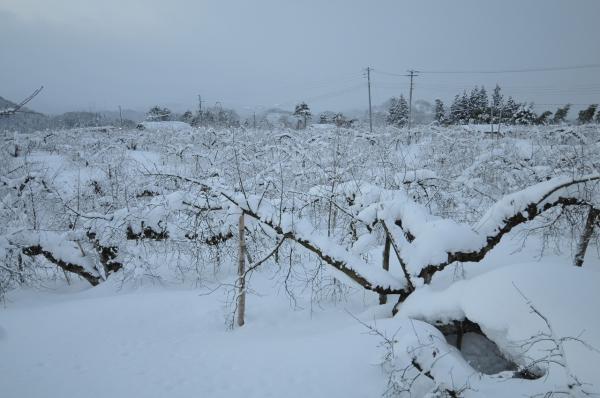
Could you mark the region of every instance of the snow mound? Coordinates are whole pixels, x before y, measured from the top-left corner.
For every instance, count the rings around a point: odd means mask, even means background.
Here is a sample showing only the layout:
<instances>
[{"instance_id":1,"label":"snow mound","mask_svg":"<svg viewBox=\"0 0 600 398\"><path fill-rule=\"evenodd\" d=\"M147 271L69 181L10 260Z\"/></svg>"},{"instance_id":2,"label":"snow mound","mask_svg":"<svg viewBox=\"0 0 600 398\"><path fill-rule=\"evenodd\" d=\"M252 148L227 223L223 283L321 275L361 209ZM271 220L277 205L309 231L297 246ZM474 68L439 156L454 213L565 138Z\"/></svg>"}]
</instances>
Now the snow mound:
<instances>
[{"instance_id":1,"label":"snow mound","mask_svg":"<svg viewBox=\"0 0 600 398\"><path fill-rule=\"evenodd\" d=\"M552 342L542 341L525 347L523 343L542 334L551 335L553 339L563 339L565 362L572 373L581 381L600 387L600 352L593 348L600 347L600 320L597 306L600 301L600 273L581 268L540 263L527 263L505 267L479 276L469 280L457 282L445 290L437 291L428 285L413 293L399 308L399 316L433 322L448 323L466 318L480 325L483 332L496 343L503 353L523 367L538 360L546 372L559 365L544 363ZM548 324L532 310L532 306L547 320ZM580 341L572 340L577 337Z\"/></svg>"}]
</instances>

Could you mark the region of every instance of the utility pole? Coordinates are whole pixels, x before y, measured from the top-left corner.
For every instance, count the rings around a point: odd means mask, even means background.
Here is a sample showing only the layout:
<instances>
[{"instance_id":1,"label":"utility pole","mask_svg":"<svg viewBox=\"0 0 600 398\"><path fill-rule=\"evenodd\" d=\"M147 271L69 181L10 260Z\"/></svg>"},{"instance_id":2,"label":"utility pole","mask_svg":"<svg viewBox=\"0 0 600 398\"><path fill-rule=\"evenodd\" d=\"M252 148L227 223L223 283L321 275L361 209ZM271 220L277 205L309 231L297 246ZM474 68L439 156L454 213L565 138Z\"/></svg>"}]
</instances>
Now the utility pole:
<instances>
[{"instance_id":1,"label":"utility pole","mask_svg":"<svg viewBox=\"0 0 600 398\"><path fill-rule=\"evenodd\" d=\"M120 124L120 125L122 129L123 125L122 110L120 104L118 107L119 108Z\"/></svg>"},{"instance_id":2,"label":"utility pole","mask_svg":"<svg viewBox=\"0 0 600 398\"><path fill-rule=\"evenodd\" d=\"M256 112L253 112L253 128L256 129Z\"/></svg>"},{"instance_id":3,"label":"utility pole","mask_svg":"<svg viewBox=\"0 0 600 398\"><path fill-rule=\"evenodd\" d=\"M202 126L202 117L203 119L202 112L202 101L200 93L198 96L199 110L198 109L199 120L199 125Z\"/></svg>"},{"instance_id":4,"label":"utility pole","mask_svg":"<svg viewBox=\"0 0 600 398\"><path fill-rule=\"evenodd\" d=\"M410 74L406 75L410 77L410 81L409 102L409 114L408 127L408 131L410 132L412 124L412 104L413 84L413 78L419 76L419 75L415 74L419 71L412 70L412 69L408 71L409 73Z\"/></svg>"},{"instance_id":5,"label":"utility pole","mask_svg":"<svg viewBox=\"0 0 600 398\"><path fill-rule=\"evenodd\" d=\"M371 88L370 77L370 73L372 69L369 67L366 68L368 83L368 92L369 112L369 119L370 133L372 133L373 132L372 127L372 115L371 96Z\"/></svg>"}]
</instances>

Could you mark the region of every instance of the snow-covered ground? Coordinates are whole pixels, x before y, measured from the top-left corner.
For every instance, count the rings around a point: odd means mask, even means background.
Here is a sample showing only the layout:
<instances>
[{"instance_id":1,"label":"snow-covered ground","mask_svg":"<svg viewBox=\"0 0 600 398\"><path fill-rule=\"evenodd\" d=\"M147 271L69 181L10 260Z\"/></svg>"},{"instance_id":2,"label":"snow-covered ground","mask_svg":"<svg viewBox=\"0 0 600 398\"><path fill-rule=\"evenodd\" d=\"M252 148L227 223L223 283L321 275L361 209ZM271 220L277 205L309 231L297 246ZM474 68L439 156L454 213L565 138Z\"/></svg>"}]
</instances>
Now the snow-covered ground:
<instances>
[{"instance_id":1,"label":"snow-covered ground","mask_svg":"<svg viewBox=\"0 0 600 398\"><path fill-rule=\"evenodd\" d=\"M216 293L206 296L197 289L142 288L126 292L109 285L77 292L25 291L14 294L0 313L0 384L3 397L280 397L358 397L377 396L385 381L376 347L378 342L340 306L312 312L308 309L294 311L283 294L278 295L275 288L262 281L261 296L249 296L247 326L229 332L225 327L222 295ZM363 304L357 302L347 305L349 311L364 311Z\"/></svg>"},{"instance_id":2,"label":"snow-covered ground","mask_svg":"<svg viewBox=\"0 0 600 398\"><path fill-rule=\"evenodd\" d=\"M13 150L1 152L0 196L0 397L282 397L430 397L434 396L497 397L555 394L582 396L600 391L600 328L597 305L600 301L600 266L596 232L592 233L583 268L572 266L589 209L599 206L597 126L568 130L522 128L493 140L475 128L420 127L410 138L396 128L373 133L327 126L302 130L212 130L157 124L141 130L73 130L4 136ZM246 266L261 265L248 274L245 326L231 329L237 284L239 216L245 210ZM468 328L460 351L451 345L462 327ZM389 271L381 267L388 239ZM387 304L378 305L381 291L389 292ZM407 293L404 301L396 306L398 295Z\"/></svg>"},{"instance_id":3,"label":"snow-covered ground","mask_svg":"<svg viewBox=\"0 0 600 398\"><path fill-rule=\"evenodd\" d=\"M597 260L590 256L590 268L572 271L564 256L548 256L544 261L508 266L518 258L532 260L536 257L535 243L516 253L520 239L505 241L484 264L465 264L465 273L482 275L441 290L424 289L407 302L396 317L390 318L390 305L378 306L374 295L355 290L341 302L326 302L311 306L309 296L299 296L296 308L268 275L260 275L251 282L256 293L248 297L247 324L242 328L227 330L226 319L230 310L225 305L226 298L220 290L207 295L210 289L178 285L163 285L147 281L142 284L123 284L116 279L92 289L81 281L69 286L59 282L42 289L18 289L9 294L0 313L0 384L5 397L191 397L195 396L218 397L364 397L379 396L385 391L387 377L382 366L384 351L381 347L382 339L371 334L357 319L392 334L407 327L403 320L406 315L415 319L446 320L468 318L490 328L488 336L518 341L534 335L545 328L510 284L514 282L555 325L560 337L577 336L589 345L600 346L597 306L600 295L596 288L600 282L600 267ZM567 342L568 353L572 368L588 382L599 383L600 354L576 342ZM500 393L543 391L546 386L543 382L523 389L504 381ZM471 347L465 337L466 350L477 350L477 340Z\"/></svg>"}]
</instances>

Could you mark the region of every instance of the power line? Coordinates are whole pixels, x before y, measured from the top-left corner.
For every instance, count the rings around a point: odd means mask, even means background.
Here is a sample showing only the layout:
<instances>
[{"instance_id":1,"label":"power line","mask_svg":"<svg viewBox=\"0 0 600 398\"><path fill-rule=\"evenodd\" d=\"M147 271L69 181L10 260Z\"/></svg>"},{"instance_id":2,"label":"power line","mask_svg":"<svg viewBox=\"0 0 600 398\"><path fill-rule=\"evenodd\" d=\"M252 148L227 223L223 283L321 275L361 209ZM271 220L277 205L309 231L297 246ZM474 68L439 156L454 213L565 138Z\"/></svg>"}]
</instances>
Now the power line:
<instances>
[{"instance_id":1,"label":"power line","mask_svg":"<svg viewBox=\"0 0 600 398\"><path fill-rule=\"evenodd\" d=\"M402 74L396 73L388 72L380 70L379 69L375 70L372 69L372 71L378 74L386 75L391 76L401 77L405 77L410 76L406 74Z\"/></svg>"},{"instance_id":2,"label":"power line","mask_svg":"<svg viewBox=\"0 0 600 398\"><path fill-rule=\"evenodd\" d=\"M566 104L573 106L588 106L591 104L587 103L572 103L566 102L564 103L533 103L534 108L535 107L542 106L559 106L568 105Z\"/></svg>"},{"instance_id":3,"label":"power line","mask_svg":"<svg viewBox=\"0 0 600 398\"><path fill-rule=\"evenodd\" d=\"M508 90L514 92L536 94L590 94L596 94L600 92L600 86L596 86L592 85L588 87L561 87L539 86L533 86L529 87L523 86L507 86L501 85L502 89ZM454 91L469 90L474 87L463 84L437 84L425 82L420 83L420 87L429 90ZM406 89L410 87L406 84L402 83L391 83L383 82L376 85L383 88L396 89Z\"/></svg>"},{"instance_id":4,"label":"power line","mask_svg":"<svg viewBox=\"0 0 600 398\"><path fill-rule=\"evenodd\" d=\"M495 70L419 70L418 73L429 74L496 74L519 73L544 72L591 69L595 69L600 68L600 64L584 64L582 65L560 66L550 67L530 68ZM406 77L407 75L380 70L374 70L374 72L379 74L398 77Z\"/></svg>"},{"instance_id":5,"label":"power line","mask_svg":"<svg viewBox=\"0 0 600 398\"><path fill-rule=\"evenodd\" d=\"M562 66L550 67L530 68L516 69L494 70L422 70L421 73L430 74L494 74L517 73L543 72L560 71L570 70L593 69L600 68L600 64L585 64L583 65Z\"/></svg>"},{"instance_id":6,"label":"power line","mask_svg":"<svg viewBox=\"0 0 600 398\"><path fill-rule=\"evenodd\" d=\"M304 101L309 102L331 98L333 98L347 93L358 89L364 87L362 83L358 85L355 85L341 89L306 98L303 99ZM279 106L283 106L293 104L297 100L288 100L290 101L280 102L275 105ZM295 98L302 98L302 96L298 96Z\"/></svg>"}]
</instances>

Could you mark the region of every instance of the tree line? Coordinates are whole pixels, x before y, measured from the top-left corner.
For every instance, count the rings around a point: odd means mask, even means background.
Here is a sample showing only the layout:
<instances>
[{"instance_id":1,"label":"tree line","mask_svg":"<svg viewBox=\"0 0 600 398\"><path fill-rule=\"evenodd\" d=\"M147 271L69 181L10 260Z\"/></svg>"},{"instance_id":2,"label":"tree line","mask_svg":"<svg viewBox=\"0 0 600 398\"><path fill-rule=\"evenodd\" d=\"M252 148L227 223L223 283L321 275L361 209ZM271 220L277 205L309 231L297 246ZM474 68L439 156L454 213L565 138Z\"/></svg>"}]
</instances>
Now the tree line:
<instances>
[{"instance_id":1,"label":"tree line","mask_svg":"<svg viewBox=\"0 0 600 398\"><path fill-rule=\"evenodd\" d=\"M541 113L534 111L534 102L518 102L511 96L505 99L500 87L496 85L490 98L484 86L475 86L469 93L465 89L462 94L456 95L448 108L440 98L435 100L433 115L436 122L442 125L479 124L494 124L535 125L558 124L564 123L571 108L570 103L560 107L554 112L547 110ZM397 127L402 127L408 124L409 114L409 106L404 96L391 98L387 114L386 122ZM600 123L600 112L596 112L598 105L593 103L579 113L577 119L578 124L585 124L593 122Z\"/></svg>"},{"instance_id":2,"label":"tree line","mask_svg":"<svg viewBox=\"0 0 600 398\"><path fill-rule=\"evenodd\" d=\"M432 111L434 121L441 125L490 124L537 125L560 124L566 122L571 108L571 103L558 107L554 112L547 110L540 113L536 112L533 102L518 102L512 96L504 97L500 86L496 85L490 97L484 86L476 86L468 92L464 90L461 94L456 94L449 107L439 98L435 99ZM165 107L157 106L151 108L147 114L147 120L154 121L167 121L174 120L186 122L194 126L233 127L256 125L256 119L242 121L235 110L216 106L200 110L195 113L189 110L181 114L177 114ZM388 125L403 127L408 124L410 110L408 102L404 96L390 98L385 121ZM294 110L290 115L296 121L289 126L300 129L306 128L312 118L312 113L308 105L303 101L296 105ZM341 113L324 112L319 115L318 124L335 124L339 127L351 127L356 120L348 118ZM578 124L600 123L600 111L597 112L598 104L592 104L579 112L576 120Z\"/></svg>"}]
</instances>

